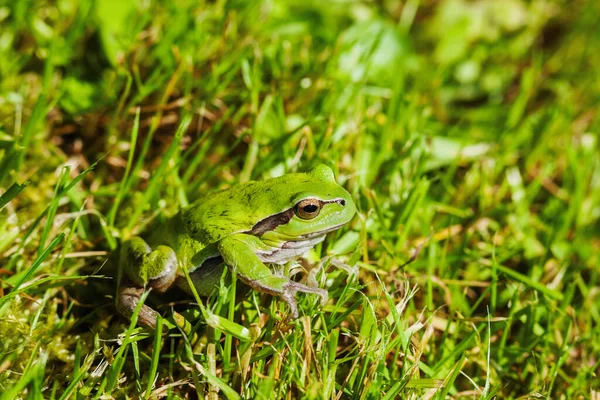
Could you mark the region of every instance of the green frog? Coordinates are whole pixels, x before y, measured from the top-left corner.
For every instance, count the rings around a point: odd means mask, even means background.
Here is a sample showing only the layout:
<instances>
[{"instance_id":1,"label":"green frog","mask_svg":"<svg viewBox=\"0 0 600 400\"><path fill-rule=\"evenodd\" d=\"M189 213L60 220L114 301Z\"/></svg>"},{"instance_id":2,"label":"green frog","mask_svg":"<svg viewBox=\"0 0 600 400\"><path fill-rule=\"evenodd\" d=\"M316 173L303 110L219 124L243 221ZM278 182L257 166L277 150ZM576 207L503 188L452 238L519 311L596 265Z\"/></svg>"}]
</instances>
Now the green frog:
<instances>
[{"instance_id":1,"label":"green frog","mask_svg":"<svg viewBox=\"0 0 600 400\"><path fill-rule=\"evenodd\" d=\"M224 268L228 267L236 273L238 278L252 289L278 296L288 303L292 318L298 318L297 292L317 294L323 305L329 298L326 290L296 282L273 271L268 264L284 264L306 252L324 239L327 233L337 230L352 219L356 211L355 205L349 193L336 182L332 170L324 165L318 165L304 173L293 173L270 179L240 184L204 197L184 208L171 218L153 227L144 238L135 236L122 244L119 256L119 266L124 277L117 293L117 308L125 317L130 317L138 304L143 291L149 288L157 292L165 292L173 286L190 293L186 269L198 295L209 296L220 281ZM158 313L144 303L137 318L141 324L155 329Z\"/></svg>"}]
</instances>

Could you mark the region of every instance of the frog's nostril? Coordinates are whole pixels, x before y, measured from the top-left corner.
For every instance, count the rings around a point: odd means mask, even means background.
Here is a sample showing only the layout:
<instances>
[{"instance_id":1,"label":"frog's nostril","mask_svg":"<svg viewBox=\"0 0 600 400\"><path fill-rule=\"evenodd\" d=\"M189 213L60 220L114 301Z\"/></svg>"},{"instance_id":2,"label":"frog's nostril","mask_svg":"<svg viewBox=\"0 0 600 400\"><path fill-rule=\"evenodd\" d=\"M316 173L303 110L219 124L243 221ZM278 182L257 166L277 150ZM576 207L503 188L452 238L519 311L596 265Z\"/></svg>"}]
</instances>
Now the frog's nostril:
<instances>
[{"instance_id":1,"label":"frog's nostril","mask_svg":"<svg viewBox=\"0 0 600 400\"><path fill-rule=\"evenodd\" d=\"M341 206L345 206L346 205L346 201L342 199L341 201L340 199L340 202Z\"/></svg>"}]
</instances>

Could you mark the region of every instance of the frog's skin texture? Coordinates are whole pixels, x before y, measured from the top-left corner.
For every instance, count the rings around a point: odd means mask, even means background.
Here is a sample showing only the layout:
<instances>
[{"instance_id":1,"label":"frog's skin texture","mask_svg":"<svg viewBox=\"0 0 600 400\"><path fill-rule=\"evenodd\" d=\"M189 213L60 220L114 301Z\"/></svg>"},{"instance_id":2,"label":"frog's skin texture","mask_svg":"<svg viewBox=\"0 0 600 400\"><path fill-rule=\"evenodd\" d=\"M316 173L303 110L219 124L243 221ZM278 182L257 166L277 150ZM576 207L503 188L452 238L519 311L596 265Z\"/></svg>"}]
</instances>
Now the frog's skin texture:
<instances>
[{"instance_id":1,"label":"frog's skin texture","mask_svg":"<svg viewBox=\"0 0 600 400\"><path fill-rule=\"evenodd\" d=\"M336 230L351 220L355 213L355 205L349 193L336 182L332 170L324 165L319 165L304 173L288 174L277 178L241 184L199 199L162 224L154 227L145 240L136 236L121 245L119 264L125 276L118 291L117 306L120 312L127 317L131 316L146 287L161 293L175 286L189 293L190 289L184 271L187 270L199 295L208 297L219 282L225 265L235 271L239 279L255 290L279 296L289 304L292 318L298 316L296 292L319 294L324 304L328 298L327 291L295 282L274 273L266 264L283 264L304 253L323 240L328 232ZM140 323L155 329L157 313L145 304L137 318Z\"/></svg>"}]
</instances>

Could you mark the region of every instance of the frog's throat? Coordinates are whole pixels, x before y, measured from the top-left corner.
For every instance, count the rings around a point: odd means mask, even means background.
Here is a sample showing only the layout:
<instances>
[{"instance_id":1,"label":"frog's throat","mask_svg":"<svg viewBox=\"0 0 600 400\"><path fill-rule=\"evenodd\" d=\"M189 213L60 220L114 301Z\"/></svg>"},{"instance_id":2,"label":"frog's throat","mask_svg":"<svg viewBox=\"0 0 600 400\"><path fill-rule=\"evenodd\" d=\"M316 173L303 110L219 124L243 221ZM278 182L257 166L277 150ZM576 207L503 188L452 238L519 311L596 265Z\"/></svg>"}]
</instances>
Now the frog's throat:
<instances>
[{"instance_id":1,"label":"frog's throat","mask_svg":"<svg viewBox=\"0 0 600 400\"><path fill-rule=\"evenodd\" d=\"M318 236L314 236L310 238L285 242L280 247L267 250L260 250L255 253L263 263L284 264L297 257L302 255L319 243L323 241L325 237L325 233L322 233Z\"/></svg>"}]
</instances>

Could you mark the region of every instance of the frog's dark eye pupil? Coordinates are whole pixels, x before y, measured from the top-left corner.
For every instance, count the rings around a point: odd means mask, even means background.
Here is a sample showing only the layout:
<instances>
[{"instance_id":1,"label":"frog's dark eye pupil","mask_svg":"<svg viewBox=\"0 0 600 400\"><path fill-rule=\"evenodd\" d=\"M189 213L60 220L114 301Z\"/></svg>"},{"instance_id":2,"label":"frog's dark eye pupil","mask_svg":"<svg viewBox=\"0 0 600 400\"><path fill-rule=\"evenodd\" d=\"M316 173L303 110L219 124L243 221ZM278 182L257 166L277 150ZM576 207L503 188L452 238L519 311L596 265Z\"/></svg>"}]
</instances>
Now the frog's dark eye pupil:
<instances>
[{"instance_id":1,"label":"frog's dark eye pupil","mask_svg":"<svg viewBox=\"0 0 600 400\"><path fill-rule=\"evenodd\" d=\"M321 202L317 199L306 199L301 201L295 206L294 211L299 218L308 220L316 217L319 215L321 208Z\"/></svg>"}]
</instances>

